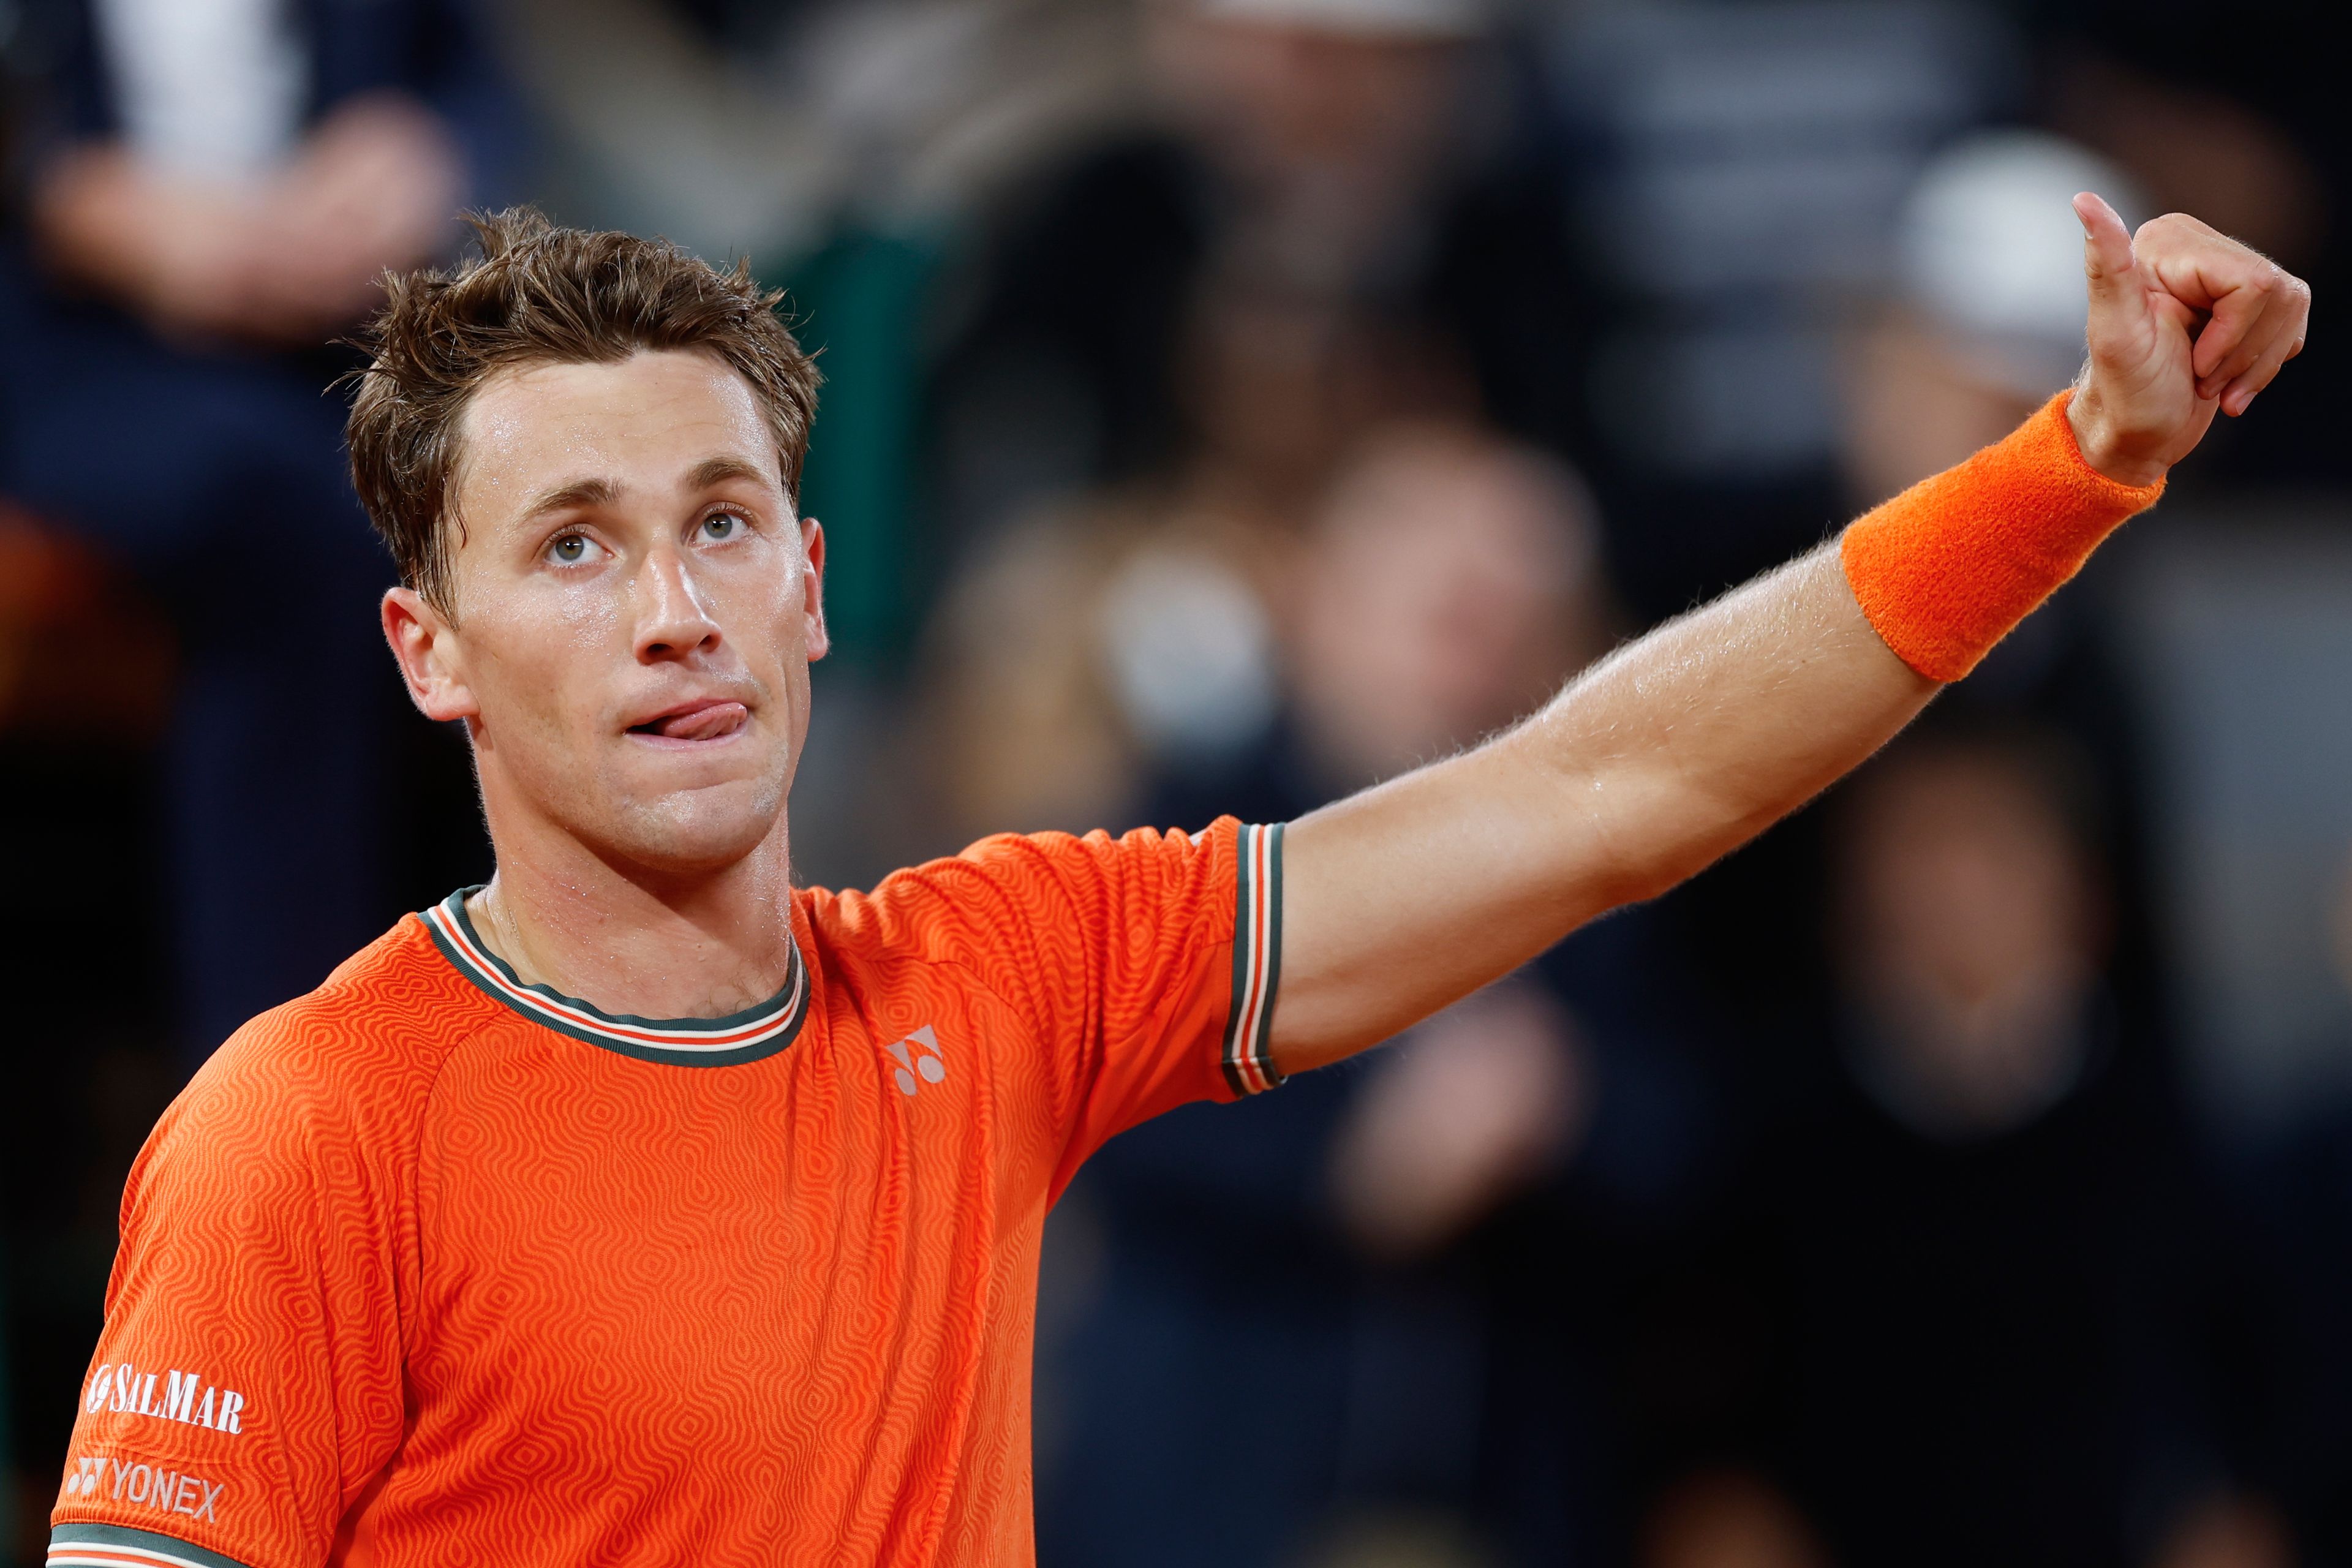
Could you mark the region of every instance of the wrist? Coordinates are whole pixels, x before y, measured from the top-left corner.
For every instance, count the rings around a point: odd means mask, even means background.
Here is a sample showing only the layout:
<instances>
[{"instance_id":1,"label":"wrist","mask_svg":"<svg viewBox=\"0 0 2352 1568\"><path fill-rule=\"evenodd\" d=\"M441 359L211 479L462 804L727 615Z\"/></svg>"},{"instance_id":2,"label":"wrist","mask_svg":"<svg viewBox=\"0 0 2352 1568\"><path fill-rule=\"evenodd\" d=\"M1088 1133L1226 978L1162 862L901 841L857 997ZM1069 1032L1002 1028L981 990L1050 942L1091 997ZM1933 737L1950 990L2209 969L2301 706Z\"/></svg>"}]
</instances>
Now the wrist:
<instances>
[{"instance_id":1,"label":"wrist","mask_svg":"<svg viewBox=\"0 0 2352 1568\"><path fill-rule=\"evenodd\" d=\"M2169 468L2166 462L2133 452L2094 387L2079 387L2067 398L2066 421L2082 460L2099 474L2126 486L2142 489L2164 479Z\"/></svg>"},{"instance_id":2,"label":"wrist","mask_svg":"<svg viewBox=\"0 0 2352 1568\"><path fill-rule=\"evenodd\" d=\"M2083 450L2086 444L2112 458L2112 442L2084 442L2066 394L2053 398L2010 437L1881 505L1847 529L1840 549L1847 577L1864 616L1894 653L1922 676L1947 682L1966 675L2013 626L2077 571L2097 544L2124 520L2153 504L2161 492L2161 464L2155 482L2136 486L2095 467ZM2095 437L2101 435L2095 405L2085 421ZM2126 474L2142 470L2118 463Z\"/></svg>"}]
</instances>

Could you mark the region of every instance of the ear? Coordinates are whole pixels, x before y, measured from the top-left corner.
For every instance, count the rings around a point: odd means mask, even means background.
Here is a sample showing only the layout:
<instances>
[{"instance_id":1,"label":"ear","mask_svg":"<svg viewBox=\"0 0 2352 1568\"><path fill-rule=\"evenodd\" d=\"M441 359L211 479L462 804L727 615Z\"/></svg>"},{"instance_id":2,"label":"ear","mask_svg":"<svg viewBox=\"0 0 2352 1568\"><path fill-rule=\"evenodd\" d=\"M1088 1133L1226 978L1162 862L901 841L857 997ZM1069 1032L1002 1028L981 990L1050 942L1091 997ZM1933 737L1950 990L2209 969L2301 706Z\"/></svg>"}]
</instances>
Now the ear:
<instances>
[{"instance_id":1,"label":"ear","mask_svg":"<svg viewBox=\"0 0 2352 1568\"><path fill-rule=\"evenodd\" d=\"M414 704L426 718L438 721L477 718L480 709L463 676L462 647L451 624L417 593L404 586L387 590L380 605L381 624Z\"/></svg>"},{"instance_id":2,"label":"ear","mask_svg":"<svg viewBox=\"0 0 2352 1568\"><path fill-rule=\"evenodd\" d=\"M824 615L822 588L824 565L824 538L821 524L813 518L802 520L802 535L808 568L803 581L806 657L813 662L826 657L830 645Z\"/></svg>"}]
</instances>

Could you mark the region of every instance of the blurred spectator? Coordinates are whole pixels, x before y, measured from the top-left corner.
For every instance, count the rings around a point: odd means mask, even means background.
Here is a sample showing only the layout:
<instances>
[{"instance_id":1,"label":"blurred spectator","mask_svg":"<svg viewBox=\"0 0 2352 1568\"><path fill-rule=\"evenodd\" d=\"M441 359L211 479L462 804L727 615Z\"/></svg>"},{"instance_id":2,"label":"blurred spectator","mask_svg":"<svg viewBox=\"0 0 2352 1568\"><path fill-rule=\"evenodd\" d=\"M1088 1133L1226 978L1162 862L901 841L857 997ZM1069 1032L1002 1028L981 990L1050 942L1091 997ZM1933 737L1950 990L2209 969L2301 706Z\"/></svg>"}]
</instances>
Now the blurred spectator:
<instances>
[{"instance_id":1,"label":"blurred spectator","mask_svg":"<svg viewBox=\"0 0 2352 1568\"><path fill-rule=\"evenodd\" d=\"M1058 1346L1047 1343L1040 1483L1040 1557L1048 1563L1146 1563L1528 1560L1579 1552L1609 1535L1604 1480L1588 1456L1609 1441L1591 1344L1565 1344L1557 1315L1528 1334L1512 1297L1549 1274L1538 1255L1563 1245L1557 1226L1508 1224L1512 1210L1561 1187L1621 1217L1670 1204L1696 1155L1699 1098L1649 992L1666 984L1639 910L1572 940L1561 952L1433 1020L1366 1069L1309 1075L1250 1105L1180 1111L1116 1140L1081 1177L1055 1257L1069 1257L1073 1226L1098 1236L1099 1263ZM1162 536L1126 570L1153 574L1150 595L1112 588L1102 621L1109 684L1155 779L1143 809L1154 822L1291 818L1348 789L1470 742L1530 709L1612 635L1589 501L1575 480L1546 460L1469 428L1382 426L1345 467L1274 600L1286 676L1282 710L1243 747L1181 719L1169 696L1215 641L1152 624L1139 612L1181 600L1178 573L1192 570L1203 628L1223 615L1198 541Z\"/></svg>"},{"instance_id":2,"label":"blurred spectator","mask_svg":"<svg viewBox=\"0 0 2352 1568\"><path fill-rule=\"evenodd\" d=\"M52 50L47 119L31 146L26 232L0 247L1 490L54 524L83 532L154 586L182 640L182 680L170 743L173 897L184 1049L196 1060L248 1016L305 990L397 911L382 863L386 724L397 700L376 644L372 599L390 579L341 471L340 401L327 388L343 363L326 343L369 307L381 268L418 264L453 246L456 206L498 186L514 139L503 101L460 0L415 0L289 8L259 0L66 0L25 13Z\"/></svg>"},{"instance_id":3,"label":"blurred spectator","mask_svg":"<svg viewBox=\"0 0 2352 1568\"><path fill-rule=\"evenodd\" d=\"M1316 771L1308 791L1327 798L1470 743L1539 706L1570 672L1606 650L1613 627L1597 547L1598 518L1580 480L1552 464L1471 431L1402 428L1378 431L1337 483L1295 588L1293 643L1302 751Z\"/></svg>"},{"instance_id":4,"label":"blurred spectator","mask_svg":"<svg viewBox=\"0 0 2352 1568\"><path fill-rule=\"evenodd\" d=\"M1854 1021L1848 1067L1880 1109L1922 1139L1958 1146L1994 1139L2036 1121L2070 1093L2088 1068L2096 1028L2086 1017L2108 944L2105 886L2075 842L2090 835L2064 818L2068 793L2084 787L2065 776L2063 757L2035 754L2028 742L1935 750L1932 728L1874 770L1873 785L1849 804L1838 873L1838 928L1833 940L1841 992Z\"/></svg>"},{"instance_id":5,"label":"blurred spectator","mask_svg":"<svg viewBox=\"0 0 2352 1568\"><path fill-rule=\"evenodd\" d=\"M2287 1562L2267 1516L2235 1501L2189 1320L2212 1246L2165 1055L2107 987L2112 907L2089 772L2077 753L2053 735L1945 707L1857 777L1836 804L1832 937L1838 1073L1808 1115L1769 1143L1748 1180L1740 1264L1713 1284L1725 1310L1762 1319L1723 1331L1760 1347L1747 1408L1726 1443L1757 1479L1696 1481L1663 1504L1651 1542L1657 1563L2072 1563Z\"/></svg>"},{"instance_id":6,"label":"blurred spectator","mask_svg":"<svg viewBox=\"0 0 2352 1568\"><path fill-rule=\"evenodd\" d=\"M1375 420L1402 412L1481 412L1513 434L1558 449L1570 446L1580 319L1573 264L1550 184L1524 154L1503 60L1486 40L1481 6L1457 0L1157 0L1148 7L1154 123L1074 158L1012 205L960 286L933 399L937 500L951 537L1002 528L1047 499L1084 487L1209 468L1230 505L1294 517L1311 504L1338 454Z\"/></svg>"}]
</instances>

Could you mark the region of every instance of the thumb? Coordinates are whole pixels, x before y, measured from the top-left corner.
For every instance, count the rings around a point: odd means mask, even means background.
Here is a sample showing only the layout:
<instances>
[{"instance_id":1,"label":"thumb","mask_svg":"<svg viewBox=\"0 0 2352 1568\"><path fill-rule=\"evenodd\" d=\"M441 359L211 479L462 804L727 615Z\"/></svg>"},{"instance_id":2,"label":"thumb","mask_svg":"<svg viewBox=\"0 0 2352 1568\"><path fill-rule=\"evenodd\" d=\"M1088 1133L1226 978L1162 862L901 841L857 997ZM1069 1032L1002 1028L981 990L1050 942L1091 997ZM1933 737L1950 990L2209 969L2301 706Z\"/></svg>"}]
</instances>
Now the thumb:
<instances>
[{"instance_id":1,"label":"thumb","mask_svg":"<svg viewBox=\"0 0 2352 1568\"><path fill-rule=\"evenodd\" d=\"M2084 232L2084 263L2089 307L2088 337L2093 348L2123 331L2139 327L2150 311L2143 280L2137 272L2131 237L2116 210L2099 195L2085 191L2074 197L2073 206Z\"/></svg>"}]
</instances>

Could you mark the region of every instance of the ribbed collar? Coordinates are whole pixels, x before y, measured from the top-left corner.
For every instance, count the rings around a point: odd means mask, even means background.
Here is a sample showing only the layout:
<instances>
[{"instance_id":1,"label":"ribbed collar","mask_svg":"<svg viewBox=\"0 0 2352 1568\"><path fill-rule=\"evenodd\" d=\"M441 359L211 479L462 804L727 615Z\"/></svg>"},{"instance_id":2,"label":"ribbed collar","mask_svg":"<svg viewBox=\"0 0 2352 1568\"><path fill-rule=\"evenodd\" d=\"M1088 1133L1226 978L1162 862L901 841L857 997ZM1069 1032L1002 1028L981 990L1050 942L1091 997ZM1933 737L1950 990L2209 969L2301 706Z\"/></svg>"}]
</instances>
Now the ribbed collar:
<instances>
[{"instance_id":1,"label":"ribbed collar","mask_svg":"<svg viewBox=\"0 0 2352 1568\"><path fill-rule=\"evenodd\" d=\"M657 1020L610 1014L543 985L528 984L479 938L466 910L466 901L479 887L461 889L420 916L441 952L466 979L507 1007L545 1027L644 1061L713 1068L755 1061L782 1051L793 1042L804 1020L808 1004L808 976L795 940L790 942L790 966L784 987L767 1002L726 1017Z\"/></svg>"}]
</instances>

